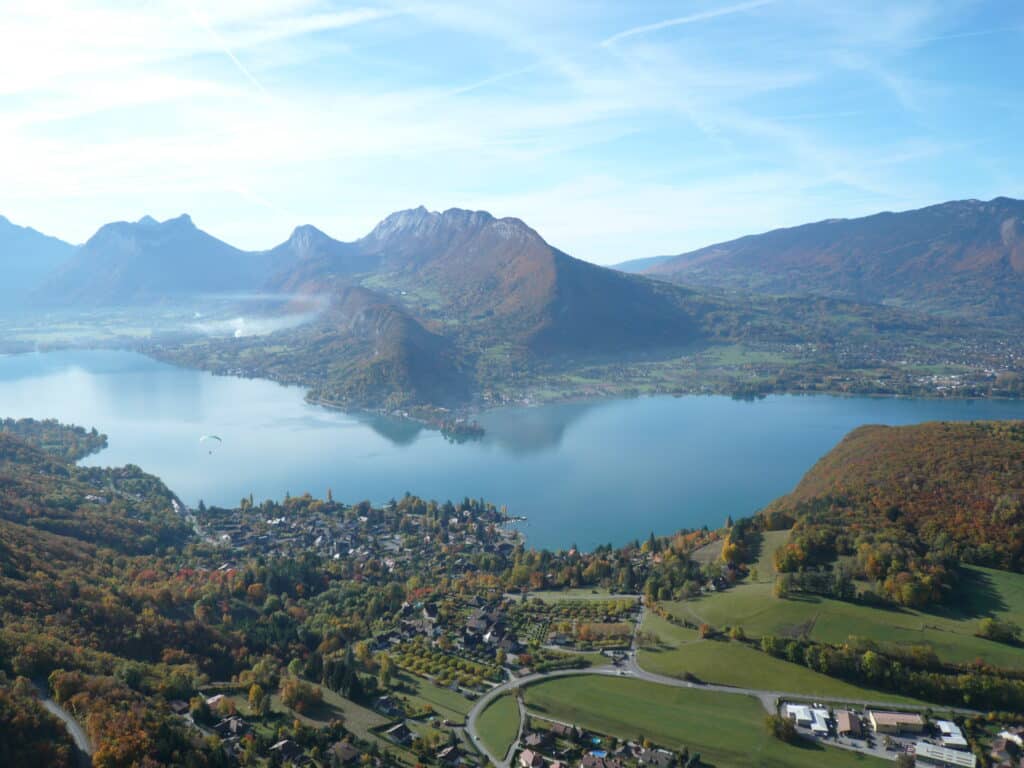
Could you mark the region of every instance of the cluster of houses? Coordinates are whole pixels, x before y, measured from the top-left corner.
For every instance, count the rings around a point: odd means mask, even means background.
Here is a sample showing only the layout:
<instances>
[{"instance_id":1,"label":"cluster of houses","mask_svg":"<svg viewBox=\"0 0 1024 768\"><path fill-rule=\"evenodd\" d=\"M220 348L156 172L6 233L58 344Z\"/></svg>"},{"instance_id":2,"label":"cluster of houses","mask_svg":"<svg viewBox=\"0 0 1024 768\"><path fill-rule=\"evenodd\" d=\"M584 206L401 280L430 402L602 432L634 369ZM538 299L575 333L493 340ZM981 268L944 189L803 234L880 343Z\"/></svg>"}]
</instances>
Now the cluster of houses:
<instances>
[{"instance_id":1,"label":"cluster of houses","mask_svg":"<svg viewBox=\"0 0 1024 768\"><path fill-rule=\"evenodd\" d=\"M470 650L482 647L488 647L496 650L500 649L509 654L519 654L523 647L510 627L504 604L492 608L482 604L478 597L474 609L465 622L459 642L465 648Z\"/></svg>"},{"instance_id":2,"label":"cluster of houses","mask_svg":"<svg viewBox=\"0 0 1024 768\"><path fill-rule=\"evenodd\" d=\"M436 530L429 529L423 514L404 514L402 506L393 501L376 510L368 510L369 514L353 514L352 509L332 502L328 505L303 496L303 502L287 509L255 507L247 500L237 509L207 508L180 511L195 523L204 537L229 549L260 552L265 555L286 556L298 551L315 550L336 559L377 557L389 553L402 556L409 554L409 535L426 550L436 546ZM503 525L495 512L487 512L481 520L480 514L466 509L456 509L441 520L444 542L455 542L473 552L484 552L507 557L511 554L518 539L517 533ZM475 566L467 560L461 563L466 570L474 570ZM459 562L452 565L458 572Z\"/></svg>"},{"instance_id":3,"label":"cluster of houses","mask_svg":"<svg viewBox=\"0 0 1024 768\"><path fill-rule=\"evenodd\" d=\"M532 728L521 740L522 749L516 759L516 768L568 768L575 765L581 768L679 768L686 768L676 753L655 747L648 747L632 742L617 742L599 734L591 733L572 725L553 721L544 723L544 727Z\"/></svg>"},{"instance_id":4,"label":"cluster of houses","mask_svg":"<svg viewBox=\"0 0 1024 768\"><path fill-rule=\"evenodd\" d=\"M449 768L454 768L458 766L471 765L475 766L478 762L468 756L458 744L450 743L439 749L433 756L434 761L439 765ZM383 731L383 735L398 746L407 748L413 744L416 736L403 720L390 726Z\"/></svg>"}]
</instances>

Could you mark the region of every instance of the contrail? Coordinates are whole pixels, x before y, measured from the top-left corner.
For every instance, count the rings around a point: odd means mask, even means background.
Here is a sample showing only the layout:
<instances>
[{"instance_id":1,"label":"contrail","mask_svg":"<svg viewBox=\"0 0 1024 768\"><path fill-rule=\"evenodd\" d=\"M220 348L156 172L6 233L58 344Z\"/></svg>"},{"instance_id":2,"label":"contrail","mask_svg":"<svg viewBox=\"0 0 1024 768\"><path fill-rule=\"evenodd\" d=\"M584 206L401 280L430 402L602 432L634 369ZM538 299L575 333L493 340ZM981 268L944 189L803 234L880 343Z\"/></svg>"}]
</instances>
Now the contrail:
<instances>
[{"instance_id":1,"label":"contrail","mask_svg":"<svg viewBox=\"0 0 1024 768\"><path fill-rule=\"evenodd\" d=\"M611 36L601 42L601 46L609 46L623 39L630 37L671 27L684 25L742 12L773 3L776 0L750 0L750 1L720 8L709 10L628 29Z\"/></svg>"},{"instance_id":2,"label":"contrail","mask_svg":"<svg viewBox=\"0 0 1024 768\"><path fill-rule=\"evenodd\" d=\"M239 72L265 96L270 98L270 94L264 86L238 58L217 31L206 21L204 17L185 4L186 9L194 22L208 34L222 51L233 63Z\"/></svg>"}]
</instances>

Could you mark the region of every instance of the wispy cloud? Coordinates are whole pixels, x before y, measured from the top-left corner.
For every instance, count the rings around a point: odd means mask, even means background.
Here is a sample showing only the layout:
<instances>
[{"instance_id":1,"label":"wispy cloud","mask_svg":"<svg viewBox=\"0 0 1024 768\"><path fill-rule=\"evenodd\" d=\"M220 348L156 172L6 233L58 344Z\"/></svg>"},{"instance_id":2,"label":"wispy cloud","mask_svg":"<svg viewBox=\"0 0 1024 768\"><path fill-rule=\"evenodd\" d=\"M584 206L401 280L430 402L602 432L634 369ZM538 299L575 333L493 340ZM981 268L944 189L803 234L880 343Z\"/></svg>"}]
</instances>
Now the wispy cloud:
<instances>
[{"instance_id":1,"label":"wispy cloud","mask_svg":"<svg viewBox=\"0 0 1024 768\"><path fill-rule=\"evenodd\" d=\"M774 3L776 0L748 0L750 1L733 5L721 7L626 29L603 40L600 45L609 46L624 39L682 25L686 25L741 13Z\"/></svg>"},{"instance_id":2,"label":"wispy cloud","mask_svg":"<svg viewBox=\"0 0 1024 768\"><path fill-rule=\"evenodd\" d=\"M190 212L219 236L253 249L281 241L301 219L345 239L360 236L388 211L411 205L486 207L524 217L565 251L602 261L684 248L768 226L959 196L1004 192L1015 151L1020 47L1012 34L995 34L1024 21L1024 11L980 16L981 5L957 0L780 1L727 0L690 2L691 13L650 23L650 4L625 4L604 0L494 0L485 4L453 0L364 0L356 8L326 0L155 0L133 5L110 0L39 0L0 9L0 162L6 183L0 190L0 213L78 242L105 220ZM963 143L964 113L1003 103L983 149ZM946 44L971 53L969 69L942 60ZM654 34L692 24L701 34Z\"/></svg>"}]
</instances>

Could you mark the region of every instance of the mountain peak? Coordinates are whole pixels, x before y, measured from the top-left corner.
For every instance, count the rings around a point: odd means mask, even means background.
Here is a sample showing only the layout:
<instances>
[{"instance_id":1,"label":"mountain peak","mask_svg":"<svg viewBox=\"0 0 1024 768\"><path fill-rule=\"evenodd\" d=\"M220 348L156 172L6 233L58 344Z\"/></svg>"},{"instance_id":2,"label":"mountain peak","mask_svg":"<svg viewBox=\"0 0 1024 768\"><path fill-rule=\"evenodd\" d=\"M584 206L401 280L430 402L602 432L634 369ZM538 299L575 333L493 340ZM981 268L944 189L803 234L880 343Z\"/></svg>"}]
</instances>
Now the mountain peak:
<instances>
[{"instance_id":1,"label":"mountain peak","mask_svg":"<svg viewBox=\"0 0 1024 768\"><path fill-rule=\"evenodd\" d=\"M196 228L189 214L183 213L175 218L166 220L163 224L166 225L174 225L192 228Z\"/></svg>"},{"instance_id":2,"label":"mountain peak","mask_svg":"<svg viewBox=\"0 0 1024 768\"><path fill-rule=\"evenodd\" d=\"M157 220L150 215L147 214L140 218L137 223L140 225L150 226L154 226L158 225Z\"/></svg>"},{"instance_id":3,"label":"mountain peak","mask_svg":"<svg viewBox=\"0 0 1024 768\"><path fill-rule=\"evenodd\" d=\"M310 224L295 226L289 238L289 242L296 243L307 243L316 240L327 240L332 239L322 231Z\"/></svg>"},{"instance_id":4,"label":"mountain peak","mask_svg":"<svg viewBox=\"0 0 1024 768\"><path fill-rule=\"evenodd\" d=\"M384 240L397 235L410 235L419 236L436 234L440 232L457 232L477 229L497 221L491 214L485 211L474 211L457 208L450 208L441 213L429 210L422 205L416 208L403 210L393 213L380 222L366 238L373 240Z\"/></svg>"}]
</instances>

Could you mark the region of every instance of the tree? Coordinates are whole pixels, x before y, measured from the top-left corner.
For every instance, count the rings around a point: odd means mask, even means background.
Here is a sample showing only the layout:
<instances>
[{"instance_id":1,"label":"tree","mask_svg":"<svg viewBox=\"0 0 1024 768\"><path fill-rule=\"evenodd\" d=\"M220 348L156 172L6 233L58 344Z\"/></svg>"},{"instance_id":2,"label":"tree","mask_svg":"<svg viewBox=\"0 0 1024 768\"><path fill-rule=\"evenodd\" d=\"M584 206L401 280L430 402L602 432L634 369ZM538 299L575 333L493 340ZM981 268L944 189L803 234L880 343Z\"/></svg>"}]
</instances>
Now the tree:
<instances>
[{"instance_id":1,"label":"tree","mask_svg":"<svg viewBox=\"0 0 1024 768\"><path fill-rule=\"evenodd\" d=\"M269 702L269 698L259 684L254 683L250 688L248 696L248 703L250 710L254 715L263 717L267 711Z\"/></svg>"},{"instance_id":2,"label":"tree","mask_svg":"<svg viewBox=\"0 0 1024 768\"><path fill-rule=\"evenodd\" d=\"M766 719L766 726L769 732L773 734L776 738L787 743L791 743L795 741L799 738L795 725L792 719L787 717L783 717L777 714L769 714Z\"/></svg>"},{"instance_id":3,"label":"tree","mask_svg":"<svg viewBox=\"0 0 1024 768\"><path fill-rule=\"evenodd\" d=\"M382 653L379 657L379 665L378 676L379 682L382 688L386 688L390 687L394 673L394 663L388 654Z\"/></svg>"},{"instance_id":4,"label":"tree","mask_svg":"<svg viewBox=\"0 0 1024 768\"><path fill-rule=\"evenodd\" d=\"M288 678L281 683L281 700L284 705L301 713L321 702L322 694L320 688L295 678Z\"/></svg>"},{"instance_id":5,"label":"tree","mask_svg":"<svg viewBox=\"0 0 1024 768\"><path fill-rule=\"evenodd\" d=\"M980 636L997 642L1008 644L1015 644L1019 641L1021 633L1021 628L1012 622L1008 621L1001 621L991 618L985 618L980 622L979 633Z\"/></svg>"}]
</instances>

